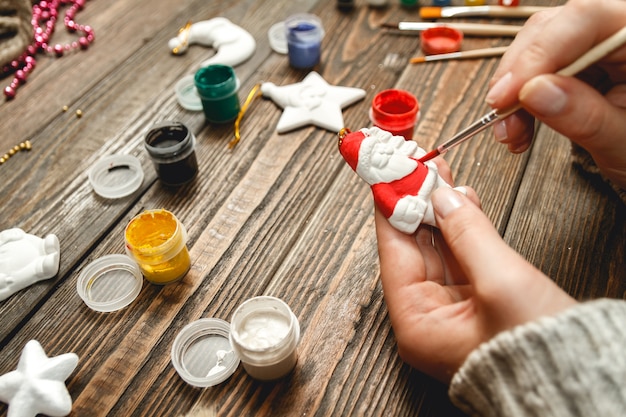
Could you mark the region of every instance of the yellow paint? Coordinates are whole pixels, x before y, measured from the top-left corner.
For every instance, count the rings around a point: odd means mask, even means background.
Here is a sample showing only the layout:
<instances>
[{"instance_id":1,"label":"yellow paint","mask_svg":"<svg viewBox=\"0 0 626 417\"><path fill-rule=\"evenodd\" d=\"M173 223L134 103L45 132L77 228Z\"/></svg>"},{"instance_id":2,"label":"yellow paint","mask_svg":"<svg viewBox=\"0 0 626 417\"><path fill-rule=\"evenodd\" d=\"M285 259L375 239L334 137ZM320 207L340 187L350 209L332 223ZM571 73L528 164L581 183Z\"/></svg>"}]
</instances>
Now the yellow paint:
<instances>
[{"instance_id":1,"label":"yellow paint","mask_svg":"<svg viewBox=\"0 0 626 417\"><path fill-rule=\"evenodd\" d=\"M185 240L184 228L171 212L161 209L145 211L131 220L126 229L125 234L127 252L133 257L138 264L146 280L156 284L167 284L181 279L188 271L191 263Z\"/></svg>"}]
</instances>

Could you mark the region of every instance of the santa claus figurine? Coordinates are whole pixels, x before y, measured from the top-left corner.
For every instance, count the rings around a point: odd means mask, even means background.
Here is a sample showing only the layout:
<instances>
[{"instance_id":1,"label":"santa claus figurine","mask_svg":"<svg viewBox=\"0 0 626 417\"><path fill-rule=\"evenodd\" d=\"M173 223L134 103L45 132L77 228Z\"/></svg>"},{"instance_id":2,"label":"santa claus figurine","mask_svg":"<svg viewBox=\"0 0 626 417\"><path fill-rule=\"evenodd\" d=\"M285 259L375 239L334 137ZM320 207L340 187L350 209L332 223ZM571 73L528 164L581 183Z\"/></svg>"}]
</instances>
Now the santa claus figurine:
<instances>
[{"instance_id":1,"label":"santa claus figurine","mask_svg":"<svg viewBox=\"0 0 626 417\"><path fill-rule=\"evenodd\" d=\"M437 187L451 187L439 176L436 164L430 160L424 163L417 161L427 153L415 141L407 140L400 136L394 136L390 133L375 127L352 132L344 128L339 134L339 151L346 161L359 176L371 186L375 203L384 215L395 228L407 234L413 234L421 223L436 226L430 195Z\"/></svg>"}]
</instances>

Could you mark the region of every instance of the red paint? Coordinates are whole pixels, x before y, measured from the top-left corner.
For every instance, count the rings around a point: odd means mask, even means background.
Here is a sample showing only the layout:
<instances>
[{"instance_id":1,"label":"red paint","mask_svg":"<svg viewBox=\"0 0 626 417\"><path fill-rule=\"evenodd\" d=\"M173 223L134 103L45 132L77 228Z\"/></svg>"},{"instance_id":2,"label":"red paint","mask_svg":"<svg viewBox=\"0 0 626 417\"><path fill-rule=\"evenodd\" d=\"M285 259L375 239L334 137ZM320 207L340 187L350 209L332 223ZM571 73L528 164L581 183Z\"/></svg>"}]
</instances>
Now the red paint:
<instances>
[{"instance_id":1,"label":"red paint","mask_svg":"<svg viewBox=\"0 0 626 417\"><path fill-rule=\"evenodd\" d=\"M455 28L441 26L443 27L438 27L430 28L421 32L420 36L421 42L421 47L425 54L429 55L456 52L460 50L463 37L463 33Z\"/></svg>"},{"instance_id":2,"label":"red paint","mask_svg":"<svg viewBox=\"0 0 626 417\"><path fill-rule=\"evenodd\" d=\"M407 91L395 89L389 89L379 93L374 97L370 111L370 119L374 125L395 135L402 136L407 140L412 140L414 127L418 119L419 105L417 98Z\"/></svg>"}]
</instances>

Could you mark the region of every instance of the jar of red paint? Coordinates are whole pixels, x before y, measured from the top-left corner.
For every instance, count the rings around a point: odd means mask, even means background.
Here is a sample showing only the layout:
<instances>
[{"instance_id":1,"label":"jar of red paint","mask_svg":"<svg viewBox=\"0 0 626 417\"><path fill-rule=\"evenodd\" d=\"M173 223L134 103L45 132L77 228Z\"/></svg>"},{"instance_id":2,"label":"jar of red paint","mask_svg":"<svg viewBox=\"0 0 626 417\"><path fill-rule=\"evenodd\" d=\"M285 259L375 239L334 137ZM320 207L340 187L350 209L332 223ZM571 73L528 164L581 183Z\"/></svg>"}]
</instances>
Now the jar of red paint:
<instances>
[{"instance_id":1,"label":"jar of red paint","mask_svg":"<svg viewBox=\"0 0 626 417\"><path fill-rule=\"evenodd\" d=\"M373 98L371 108L369 113L370 119L374 125L395 135L402 136L407 140L413 139L413 131L419 117L419 104L417 98L412 94L404 90L394 89L389 89L380 92Z\"/></svg>"}]
</instances>

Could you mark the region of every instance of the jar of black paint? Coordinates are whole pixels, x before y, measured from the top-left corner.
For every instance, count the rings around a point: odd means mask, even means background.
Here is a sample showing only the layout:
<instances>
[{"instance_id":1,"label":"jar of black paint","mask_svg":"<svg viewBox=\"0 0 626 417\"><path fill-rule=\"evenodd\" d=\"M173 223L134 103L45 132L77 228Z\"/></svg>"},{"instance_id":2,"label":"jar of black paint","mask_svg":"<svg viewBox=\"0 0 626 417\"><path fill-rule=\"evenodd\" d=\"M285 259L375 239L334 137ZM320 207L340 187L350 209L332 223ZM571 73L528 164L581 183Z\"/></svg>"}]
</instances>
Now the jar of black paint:
<instances>
[{"instance_id":1,"label":"jar of black paint","mask_svg":"<svg viewBox=\"0 0 626 417\"><path fill-rule=\"evenodd\" d=\"M152 160L154 166L158 176L164 184L175 186L184 184L194 179L198 171L198 165L194 149L196 140L194 135L184 124L177 122L165 121L154 126L149 130L145 137L145 147Z\"/></svg>"}]
</instances>

